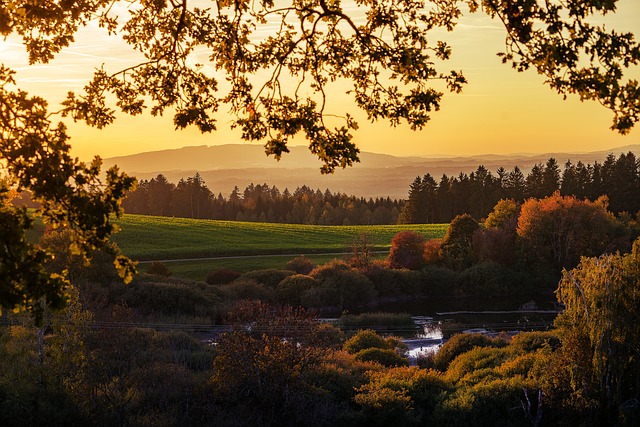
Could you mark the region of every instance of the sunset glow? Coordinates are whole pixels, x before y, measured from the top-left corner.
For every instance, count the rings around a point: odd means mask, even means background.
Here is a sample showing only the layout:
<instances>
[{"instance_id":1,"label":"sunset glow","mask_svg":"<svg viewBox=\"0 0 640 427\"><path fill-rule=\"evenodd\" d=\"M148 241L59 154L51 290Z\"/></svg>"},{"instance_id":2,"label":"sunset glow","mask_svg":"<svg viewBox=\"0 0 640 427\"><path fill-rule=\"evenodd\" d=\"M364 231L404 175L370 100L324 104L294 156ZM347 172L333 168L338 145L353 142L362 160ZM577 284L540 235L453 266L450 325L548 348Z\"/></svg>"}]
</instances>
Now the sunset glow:
<instances>
[{"instance_id":1,"label":"sunset glow","mask_svg":"<svg viewBox=\"0 0 640 427\"><path fill-rule=\"evenodd\" d=\"M333 84L329 107L337 114L349 113L355 116L361 126L353 138L361 150L398 155L420 155L425 156L443 154L464 155L488 153L541 152L565 151L580 152L601 150L640 142L639 132L636 128L626 137L609 130L613 114L594 102L580 102L575 96L564 100L545 86L543 78L532 71L518 73L500 62L495 54L503 48L504 33L499 22L493 21L481 13L464 16L453 32L444 36L453 45L453 57L445 67L463 71L469 81L462 94L445 94L440 111L431 114L431 121L422 131L412 132L406 124L393 129L386 122L370 123L344 92L350 88L342 83ZM119 70L139 58L127 45L98 28L90 27L79 32L73 45L65 49L49 64L29 66L19 38L11 37L0 43L0 52L3 62L17 71L18 85L23 89L48 99L53 110L69 90L80 92L94 70L102 66L109 71ZM155 117L145 114L141 117L120 117L114 124L103 130L92 129L83 124L70 123L74 153L84 159L97 155L108 157L184 146L241 143L240 134L229 129L230 118L224 115L224 106L218 119L218 132L202 135L195 129L174 132L171 116ZM640 3L634 0L621 0L617 14L606 19L616 30L640 33ZM295 144L305 144L300 138Z\"/></svg>"}]
</instances>

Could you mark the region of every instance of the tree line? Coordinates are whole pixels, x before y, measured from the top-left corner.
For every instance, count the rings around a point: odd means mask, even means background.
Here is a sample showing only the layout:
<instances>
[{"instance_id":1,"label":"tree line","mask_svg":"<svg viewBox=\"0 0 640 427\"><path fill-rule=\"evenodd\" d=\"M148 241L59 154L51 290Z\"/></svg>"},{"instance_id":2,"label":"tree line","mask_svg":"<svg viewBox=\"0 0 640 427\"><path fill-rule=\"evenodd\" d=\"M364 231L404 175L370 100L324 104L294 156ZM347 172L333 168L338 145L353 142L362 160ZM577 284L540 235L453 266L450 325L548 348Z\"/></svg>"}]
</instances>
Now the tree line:
<instances>
[{"instance_id":1,"label":"tree line","mask_svg":"<svg viewBox=\"0 0 640 427\"><path fill-rule=\"evenodd\" d=\"M447 223L457 216L466 213L476 218L485 218L499 200L508 198L520 202L530 198L541 198L550 196L557 191L562 195L571 195L581 199L596 200L603 195L608 196L609 210L618 216L623 212L634 214L640 210L640 162L632 151L617 157L610 153L603 163L596 162L592 165L581 162L574 163L567 161L562 171L556 159L552 157L544 164L536 164L526 176L517 165L510 172L501 167L493 174L482 165L470 174L461 173L456 177L444 174L438 182L430 173L415 179L410 185L408 199L403 208L399 217L400 223Z\"/></svg>"},{"instance_id":2,"label":"tree line","mask_svg":"<svg viewBox=\"0 0 640 427\"><path fill-rule=\"evenodd\" d=\"M208 187L200 175L196 173L193 177L182 179L176 185L168 181L164 175L160 174L154 179L140 181L137 188L129 193L123 202L123 207L126 213L205 219L290 223L299 224L342 225L396 224L403 202L386 198L367 199L329 191L314 190L305 185L299 187L292 193L287 189L281 192L277 187L264 184L250 184L242 191L236 186L229 196L225 197L220 193L216 196Z\"/></svg>"}]
</instances>

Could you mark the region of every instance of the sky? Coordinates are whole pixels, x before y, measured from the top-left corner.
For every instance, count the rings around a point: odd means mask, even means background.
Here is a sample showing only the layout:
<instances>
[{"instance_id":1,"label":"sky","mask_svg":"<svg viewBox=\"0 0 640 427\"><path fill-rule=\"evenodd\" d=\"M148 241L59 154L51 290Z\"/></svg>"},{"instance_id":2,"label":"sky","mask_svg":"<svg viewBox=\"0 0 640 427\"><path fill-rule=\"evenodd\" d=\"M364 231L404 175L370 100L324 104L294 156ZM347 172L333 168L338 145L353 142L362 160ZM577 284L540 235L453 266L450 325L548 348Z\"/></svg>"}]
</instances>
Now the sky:
<instances>
[{"instance_id":1,"label":"sky","mask_svg":"<svg viewBox=\"0 0 640 427\"><path fill-rule=\"evenodd\" d=\"M394 128L385 122L368 123L366 117L344 93L346 86L338 83L329 94L336 114L351 113L357 120L361 128L354 132L354 141L361 150L402 156L409 155L425 156L598 151L640 142L640 124L624 137L610 130L613 114L595 102L581 102L575 97L563 98L542 84L544 79L531 70L522 74L501 63L496 54L504 47L504 32L500 23L479 13L463 17L454 31L445 37L453 48L453 55L446 68L462 70L469 81L461 94L445 93L440 111L432 113L430 122L421 131L413 131L405 124ZM107 71L114 72L132 63L137 56L122 42L91 25L77 35L76 42L62 52L49 64L29 66L20 40L12 36L0 42L0 61L17 71L18 86L22 89L47 98L53 111L69 90L79 92L89 80L94 69L104 64ZM73 154L86 161L99 154L103 158L186 146L243 143L238 132L229 129L228 118L220 117L217 132L201 135L196 128L174 131L171 114L154 118L149 113L135 117L119 115L115 123L101 130L68 121ZM607 18L607 26L620 31L632 31L640 38L640 0L619 0L617 14Z\"/></svg>"}]
</instances>

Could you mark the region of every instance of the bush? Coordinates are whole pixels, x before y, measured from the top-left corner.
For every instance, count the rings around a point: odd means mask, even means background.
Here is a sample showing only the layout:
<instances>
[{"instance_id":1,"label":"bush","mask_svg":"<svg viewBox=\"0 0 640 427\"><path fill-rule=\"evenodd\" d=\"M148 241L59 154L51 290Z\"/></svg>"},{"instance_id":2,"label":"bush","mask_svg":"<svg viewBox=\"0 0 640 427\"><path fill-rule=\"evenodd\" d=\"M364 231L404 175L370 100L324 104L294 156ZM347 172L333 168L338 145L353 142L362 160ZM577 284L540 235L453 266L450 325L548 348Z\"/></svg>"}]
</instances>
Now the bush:
<instances>
[{"instance_id":1,"label":"bush","mask_svg":"<svg viewBox=\"0 0 640 427\"><path fill-rule=\"evenodd\" d=\"M372 282L379 296L383 297L388 296L392 297L402 295L402 296L419 294L421 289L422 276L420 271L397 270L389 268L388 263L379 261L374 261L366 268L362 270L363 274Z\"/></svg>"},{"instance_id":2,"label":"bush","mask_svg":"<svg viewBox=\"0 0 640 427\"><path fill-rule=\"evenodd\" d=\"M465 427L469 426L480 427L493 427L497 425L517 427L532 426L531 421L526 418L521 407L521 400L523 396L523 386L521 378L515 378L487 380L472 386L459 388L456 392L447 395L434 413L433 425L444 425L452 427Z\"/></svg>"},{"instance_id":3,"label":"bush","mask_svg":"<svg viewBox=\"0 0 640 427\"><path fill-rule=\"evenodd\" d=\"M340 308L361 306L371 301L376 295L376 291L373 285L366 276L352 269L345 263L341 261L333 261L313 270L310 275L318 281L319 286L308 291L303 299L310 303L314 298L319 305L312 305L316 307L329 306L336 306Z\"/></svg>"},{"instance_id":4,"label":"bush","mask_svg":"<svg viewBox=\"0 0 640 427\"><path fill-rule=\"evenodd\" d=\"M259 270L254 270L243 274L236 280L245 281L250 281L252 280L262 284L270 288L275 289L278 284L285 278L295 274L295 272L290 270L270 269L263 269Z\"/></svg>"},{"instance_id":5,"label":"bush","mask_svg":"<svg viewBox=\"0 0 640 427\"><path fill-rule=\"evenodd\" d=\"M527 353L536 351L547 346L554 350L560 347L560 339L555 331L538 331L536 332L521 332L514 336L511 343L511 347L513 348Z\"/></svg>"},{"instance_id":6,"label":"bush","mask_svg":"<svg viewBox=\"0 0 640 427\"><path fill-rule=\"evenodd\" d=\"M474 346L472 349L459 353L449 364L446 371L446 376L453 381L461 381L464 377L465 383L475 383L489 379L499 378L499 372L495 369L505 361L508 355L508 351L503 348L496 348L492 345L487 345L483 346Z\"/></svg>"},{"instance_id":7,"label":"bush","mask_svg":"<svg viewBox=\"0 0 640 427\"><path fill-rule=\"evenodd\" d=\"M494 296L509 294L509 280L507 270L503 267L492 261L486 261L475 265L459 273L458 280L460 289L465 295L472 296Z\"/></svg>"},{"instance_id":8,"label":"bush","mask_svg":"<svg viewBox=\"0 0 640 427\"><path fill-rule=\"evenodd\" d=\"M431 239L425 243L423 256L426 263L436 265L442 263L442 258L440 253L443 241L442 239Z\"/></svg>"},{"instance_id":9,"label":"bush","mask_svg":"<svg viewBox=\"0 0 640 427\"><path fill-rule=\"evenodd\" d=\"M225 268L219 268L207 274L205 281L211 285L216 285L227 284L232 282L241 276L240 272L231 269Z\"/></svg>"},{"instance_id":10,"label":"bush","mask_svg":"<svg viewBox=\"0 0 640 427\"><path fill-rule=\"evenodd\" d=\"M153 261L146 271L149 275L150 274L162 277L169 277L172 273L169 269L164 263L157 261Z\"/></svg>"},{"instance_id":11,"label":"bush","mask_svg":"<svg viewBox=\"0 0 640 427\"><path fill-rule=\"evenodd\" d=\"M276 286L276 297L278 302L294 306L298 306L302 305L302 295L307 291L317 285L316 280L311 276L300 274L296 274L285 278Z\"/></svg>"},{"instance_id":12,"label":"bush","mask_svg":"<svg viewBox=\"0 0 640 427\"><path fill-rule=\"evenodd\" d=\"M450 269L443 267L433 266L429 265L422 273L420 282L421 286L420 290L422 294L428 295L447 296L458 296L462 295L459 284L459 273Z\"/></svg>"},{"instance_id":13,"label":"bush","mask_svg":"<svg viewBox=\"0 0 640 427\"><path fill-rule=\"evenodd\" d=\"M317 266L311 260L302 255L292 259L285 264L285 269L288 270L294 271L299 274L307 275Z\"/></svg>"},{"instance_id":14,"label":"bush","mask_svg":"<svg viewBox=\"0 0 640 427\"><path fill-rule=\"evenodd\" d=\"M275 299L274 290L254 280L248 279L240 278L229 284L221 286L221 288L230 299L237 300L258 300L266 302L271 302Z\"/></svg>"},{"instance_id":15,"label":"bush","mask_svg":"<svg viewBox=\"0 0 640 427\"><path fill-rule=\"evenodd\" d=\"M344 343L343 348L346 351L351 354L355 354L365 349L372 348L389 349L389 345L385 339L372 330L361 330Z\"/></svg>"},{"instance_id":16,"label":"bush","mask_svg":"<svg viewBox=\"0 0 640 427\"><path fill-rule=\"evenodd\" d=\"M165 281L170 279L165 279L161 282L150 281L142 279L145 281L135 281L130 285L121 287L121 297L128 307L134 308L143 315L158 314L166 316L212 316L216 314L216 306L218 299L215 295L206 292L198 287L180 282ZM152 276L145 276L151 279Z\"/></svg>"},{"instance_id":17,"label":"bush","mask_svg":"<svg viewBox=\"0 0 640 427\"><path fill-rule=\"evenodd\" d=\"M360 351L355 354L355 359L364 362L375 362L387 367L406 366L410 365L408 359L397 354L394 350L372 347L371 348L367 348Z\"/></svg>"},{"instance_id":18,"label":"bush","mask_svg":"<svg viewBox=\"0 0 640 427\"><path fill-rule=\"evenodd\" d=\"M421 269L425 264L424 255L425 243L424 236L412 231L407 230L396 234L392 240L391 247L388 259L391 268L415 270Z\"/></svg>"},{"instance_id":19,"label":"bush","mask_svg":"<svg viewBox=\"0 0 640 427\"><path fill-rule=\"evenodd\" d=\"M309 289L302 294L300 301L302 306L308 308L317 308L317 309L329 307L338 307L340 300L337 289L329 286L322 286L318 285Z\"/></svg>"},{"instance_id":20,"label":"bush","mask_svg":"<svg viewBox=\"0 0 640 427\"><path fill-rule=\"evenodd\" d=\"M476 347L501 347L506 345L505 341L493 339L487 336L481 334L467 333L462 333L453 336L446 342L443 345L435 356L434 361L436 368L441 371L446 371L453 360L458 356L471 350Z\"/></svg>"}]
</instances>

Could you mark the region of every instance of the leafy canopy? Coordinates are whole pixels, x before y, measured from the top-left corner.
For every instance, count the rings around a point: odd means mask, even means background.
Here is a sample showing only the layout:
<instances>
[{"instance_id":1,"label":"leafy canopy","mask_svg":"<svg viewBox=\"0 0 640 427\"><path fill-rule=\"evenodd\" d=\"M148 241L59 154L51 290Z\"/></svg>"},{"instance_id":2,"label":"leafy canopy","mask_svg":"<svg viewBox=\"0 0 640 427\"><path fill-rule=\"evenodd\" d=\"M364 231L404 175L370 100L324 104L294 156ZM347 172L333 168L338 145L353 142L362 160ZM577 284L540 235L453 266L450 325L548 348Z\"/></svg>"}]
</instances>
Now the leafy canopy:
<instances>
[{"instance_id":1,"label":"leafy canopy","mask_svg":"<svg viewBox=\"0 0 640 427\"><path fill-rule=\"evenodd\" d=\"M232 126L241 128L244 139L265 141L266 153L279 159L294 135L306 137L311 151L322 161L324 174L358 161L358 150L350 134L358 126L348 113L336 119L325 107L330 83L339 80L351 81L354 100L371 120L386 119L393 125L406 121L414 130L423 127L439 107L444 91L460 92L467 80L460 71L446 69L445 63L452 53L451 47L434 35L437 29L453 30L463 13L486 13L504 24L507 37L502 59L520 71L533 68L545 76L550 87L563 95L576 94L582 99L596 100L614 113L613 128L625 134L638 120L640 91L637 80L627 80L624 73L639 63L640 49L632 33L621 33L591 24L593 15L615 13L617 0L355 0L349 3L338 0L196 0L17 0L0 2L0 35L21 37L32 64L48 62L73 41L78 29L95 21L111 36L119 36L141 55L141 62L117 71L107 65L98 70L81 94L69 93L59 114L101 128L113 122L116 108L136 116L149 107L153 115L172 112L176 129L194 125L204 132L216 130L216 114L223 104L235 116ZM2 233L13 234L2 248L0 307L35 309L40 298L56 306L63 302L64 279L39 270L46 253L26 243L23 232L31 225L30 215L7 205L6 189L30 190L43 207L39 212L51 226L74 229L75 237L71 249L85 255L94 247L104 247L114 229L109 216L118 212L121 198L134 182L113 168L101 181L99 159L88 165L71 158L65 126L53 123L46 101L16 89L12 71L0 64L0 162L9 180L2 185ZM135 268L122 256L115 260L122 276L129 278ZM52 287L50 291L36 290L45 285Z\"/></svg>"}]
</instances>

